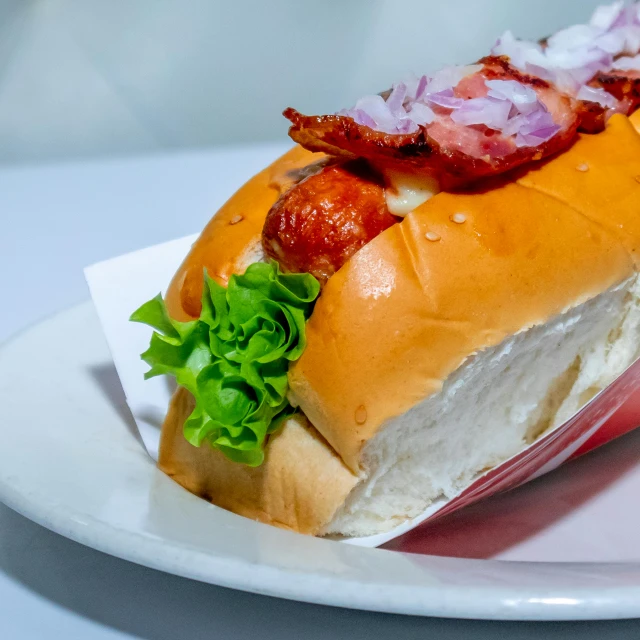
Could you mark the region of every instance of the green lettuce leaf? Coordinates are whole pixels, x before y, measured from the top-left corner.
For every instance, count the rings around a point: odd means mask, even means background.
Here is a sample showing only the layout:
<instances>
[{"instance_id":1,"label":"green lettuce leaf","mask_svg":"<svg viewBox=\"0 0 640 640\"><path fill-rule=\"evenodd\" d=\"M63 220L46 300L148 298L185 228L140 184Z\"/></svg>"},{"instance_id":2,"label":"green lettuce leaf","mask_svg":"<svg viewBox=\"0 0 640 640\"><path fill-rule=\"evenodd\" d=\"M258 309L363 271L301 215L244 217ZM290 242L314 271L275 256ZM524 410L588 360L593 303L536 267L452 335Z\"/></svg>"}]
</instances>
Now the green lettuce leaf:
<instances>
[{"instance_id":1,"label":"green lettuce leaf","mask_svg":"<svg viewBox=\"0 0 640 640\"><path fill-rule=\"evenodd\" d=\"M219 450L232 460L252 466L263 463L265 439L294 411L286 399L288 388L287 374L289 363L299 358L306 346L305 327L320 289L318 281L309 274L282 274L276 262L251 264L244 274L231 276L227 289L213 280L206 273L200 319L188 322L178 322L170 318L160 294L132 313L131 321L144 323L155 329L148 349L140 356L150 367L144 379L160 375L171 375L195 396L195 408L184 424L184 437L195 447L205 443Z\"/></svg>"}]
</instances>

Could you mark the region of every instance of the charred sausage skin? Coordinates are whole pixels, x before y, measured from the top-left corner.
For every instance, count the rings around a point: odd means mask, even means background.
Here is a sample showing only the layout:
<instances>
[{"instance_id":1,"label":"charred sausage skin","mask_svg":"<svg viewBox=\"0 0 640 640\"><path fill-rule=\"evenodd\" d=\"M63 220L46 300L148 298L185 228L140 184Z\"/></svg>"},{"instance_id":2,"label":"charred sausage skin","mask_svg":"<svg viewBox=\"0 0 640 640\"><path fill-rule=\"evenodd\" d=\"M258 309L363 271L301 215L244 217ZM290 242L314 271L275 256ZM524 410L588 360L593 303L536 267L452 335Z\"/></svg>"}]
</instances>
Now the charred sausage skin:
<instances>
[{"instance_id":1,"label":"charred sausage skin","mask_svg":"<svg viewBox=\"0 0 640 640\"><path fill-rule=\"evenodd\" d=\"M311 273L323 283L334 273L358 250L398 220L387 209L383 182L361 159L332 164L304 179L283 194L270 210L265 221L262 240L266 255L275 259L285 271Z\"/></svg>"}]
</instances>

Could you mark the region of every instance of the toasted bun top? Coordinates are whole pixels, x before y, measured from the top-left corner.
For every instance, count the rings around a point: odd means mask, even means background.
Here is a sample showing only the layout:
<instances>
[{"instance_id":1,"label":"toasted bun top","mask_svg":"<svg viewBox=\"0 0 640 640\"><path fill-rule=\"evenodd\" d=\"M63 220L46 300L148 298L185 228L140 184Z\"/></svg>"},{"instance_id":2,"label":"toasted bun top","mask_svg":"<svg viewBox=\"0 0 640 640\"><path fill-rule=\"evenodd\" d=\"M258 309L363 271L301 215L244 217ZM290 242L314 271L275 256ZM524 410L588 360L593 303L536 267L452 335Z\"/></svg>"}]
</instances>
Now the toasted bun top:
<instances>
[{"instance_id":1,"label":"toasted bun top","mask_svg":"<svg viewBox=\"0 0 640 640\"><path fill-rule=\"evenodd\" d=\"M507 336L542 322L596 295L634 274L640 243L640 138L627 118L615 115L604 133L584 136L569 150L522 176L475 193L440 193L364 247L328 281L307 325L308 344L301 358L290 369L290 396L352 469L358 469L360 449L388 419L401 414L442 387L443 380L475 352L501 342Z\"/></svg>"},{"instance_id":2,"label":"toasted bun top","mask_svg":"<svg viewBox=\"0 0 640 640\"><path fill-rule=\"evenodd\" d=\"M268 211L283 191L290 187L300 176L300 170L311 171L316 164L324 161L326 155L311 152L297 146L252 178L229 199L207 225L173 278L166 295L167 308L174 319L184 321L199 317L203 282L203 269L207 269L208 275L225 285L232 274L241 271L242 257L253 246L260 247L262 229Z\"/></svg>"}]
</instances>

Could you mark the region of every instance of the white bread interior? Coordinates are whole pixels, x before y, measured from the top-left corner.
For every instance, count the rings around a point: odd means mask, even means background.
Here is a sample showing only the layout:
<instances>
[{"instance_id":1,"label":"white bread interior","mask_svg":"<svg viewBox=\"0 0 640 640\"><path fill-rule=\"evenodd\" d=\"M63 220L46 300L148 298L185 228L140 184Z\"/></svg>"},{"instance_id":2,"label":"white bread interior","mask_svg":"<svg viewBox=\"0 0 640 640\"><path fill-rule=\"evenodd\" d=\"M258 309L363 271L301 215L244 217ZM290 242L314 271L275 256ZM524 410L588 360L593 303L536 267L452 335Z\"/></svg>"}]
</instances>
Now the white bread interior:
<instances>
[{"instance_id":1,"label":"white bread interior","mask_svg":"<svg viewBox=\"0 0 640 640\"><path fill-rule=\"evenodd\" d=\"M441 390L397 418L389 420L365 446L362 453L362 479L322 533L349 536L364 536L390 530L405 520L420 515L435 499L452 497L480 473L516 454L546 430L562 423L624 371L637 358L640 342L640 284L636 276L541 325L524 330L495 346L474 355L445 380Z\"/></svg>"}]
</instances>

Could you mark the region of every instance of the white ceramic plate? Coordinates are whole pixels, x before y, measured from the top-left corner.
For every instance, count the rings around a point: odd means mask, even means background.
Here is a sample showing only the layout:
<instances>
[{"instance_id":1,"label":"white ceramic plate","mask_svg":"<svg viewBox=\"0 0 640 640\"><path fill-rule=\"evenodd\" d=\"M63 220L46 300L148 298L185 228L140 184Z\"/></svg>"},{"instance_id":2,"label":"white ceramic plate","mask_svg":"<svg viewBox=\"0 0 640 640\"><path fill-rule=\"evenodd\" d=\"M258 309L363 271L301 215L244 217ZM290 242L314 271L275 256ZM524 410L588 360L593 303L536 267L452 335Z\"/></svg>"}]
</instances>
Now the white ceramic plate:
<instances>
[{"instance_id":1,"label":"white ceramic plate","mask_svg":"<svg viewBox=\"0 0 640 640\"><path fill-rule=\"evenodd\" d=\"M61 534L105 552L147 566L210 583L286 598L353 608L423 615L501 619L590 619L640 616L640 562L594 563L521 562L440 557L357 547L293 534L241 518L195 498L157 471L139 442L91 304L86 303L25 332L0 349L0 499L20 513ZM638 473L631 494L635 498L629 509L636 512L640 481ZM475 536L472 521L459 521ZM507 518L500 528L510 526ZM637 527L630 535L637 539Z\"/></svg>"}]
</instances>

